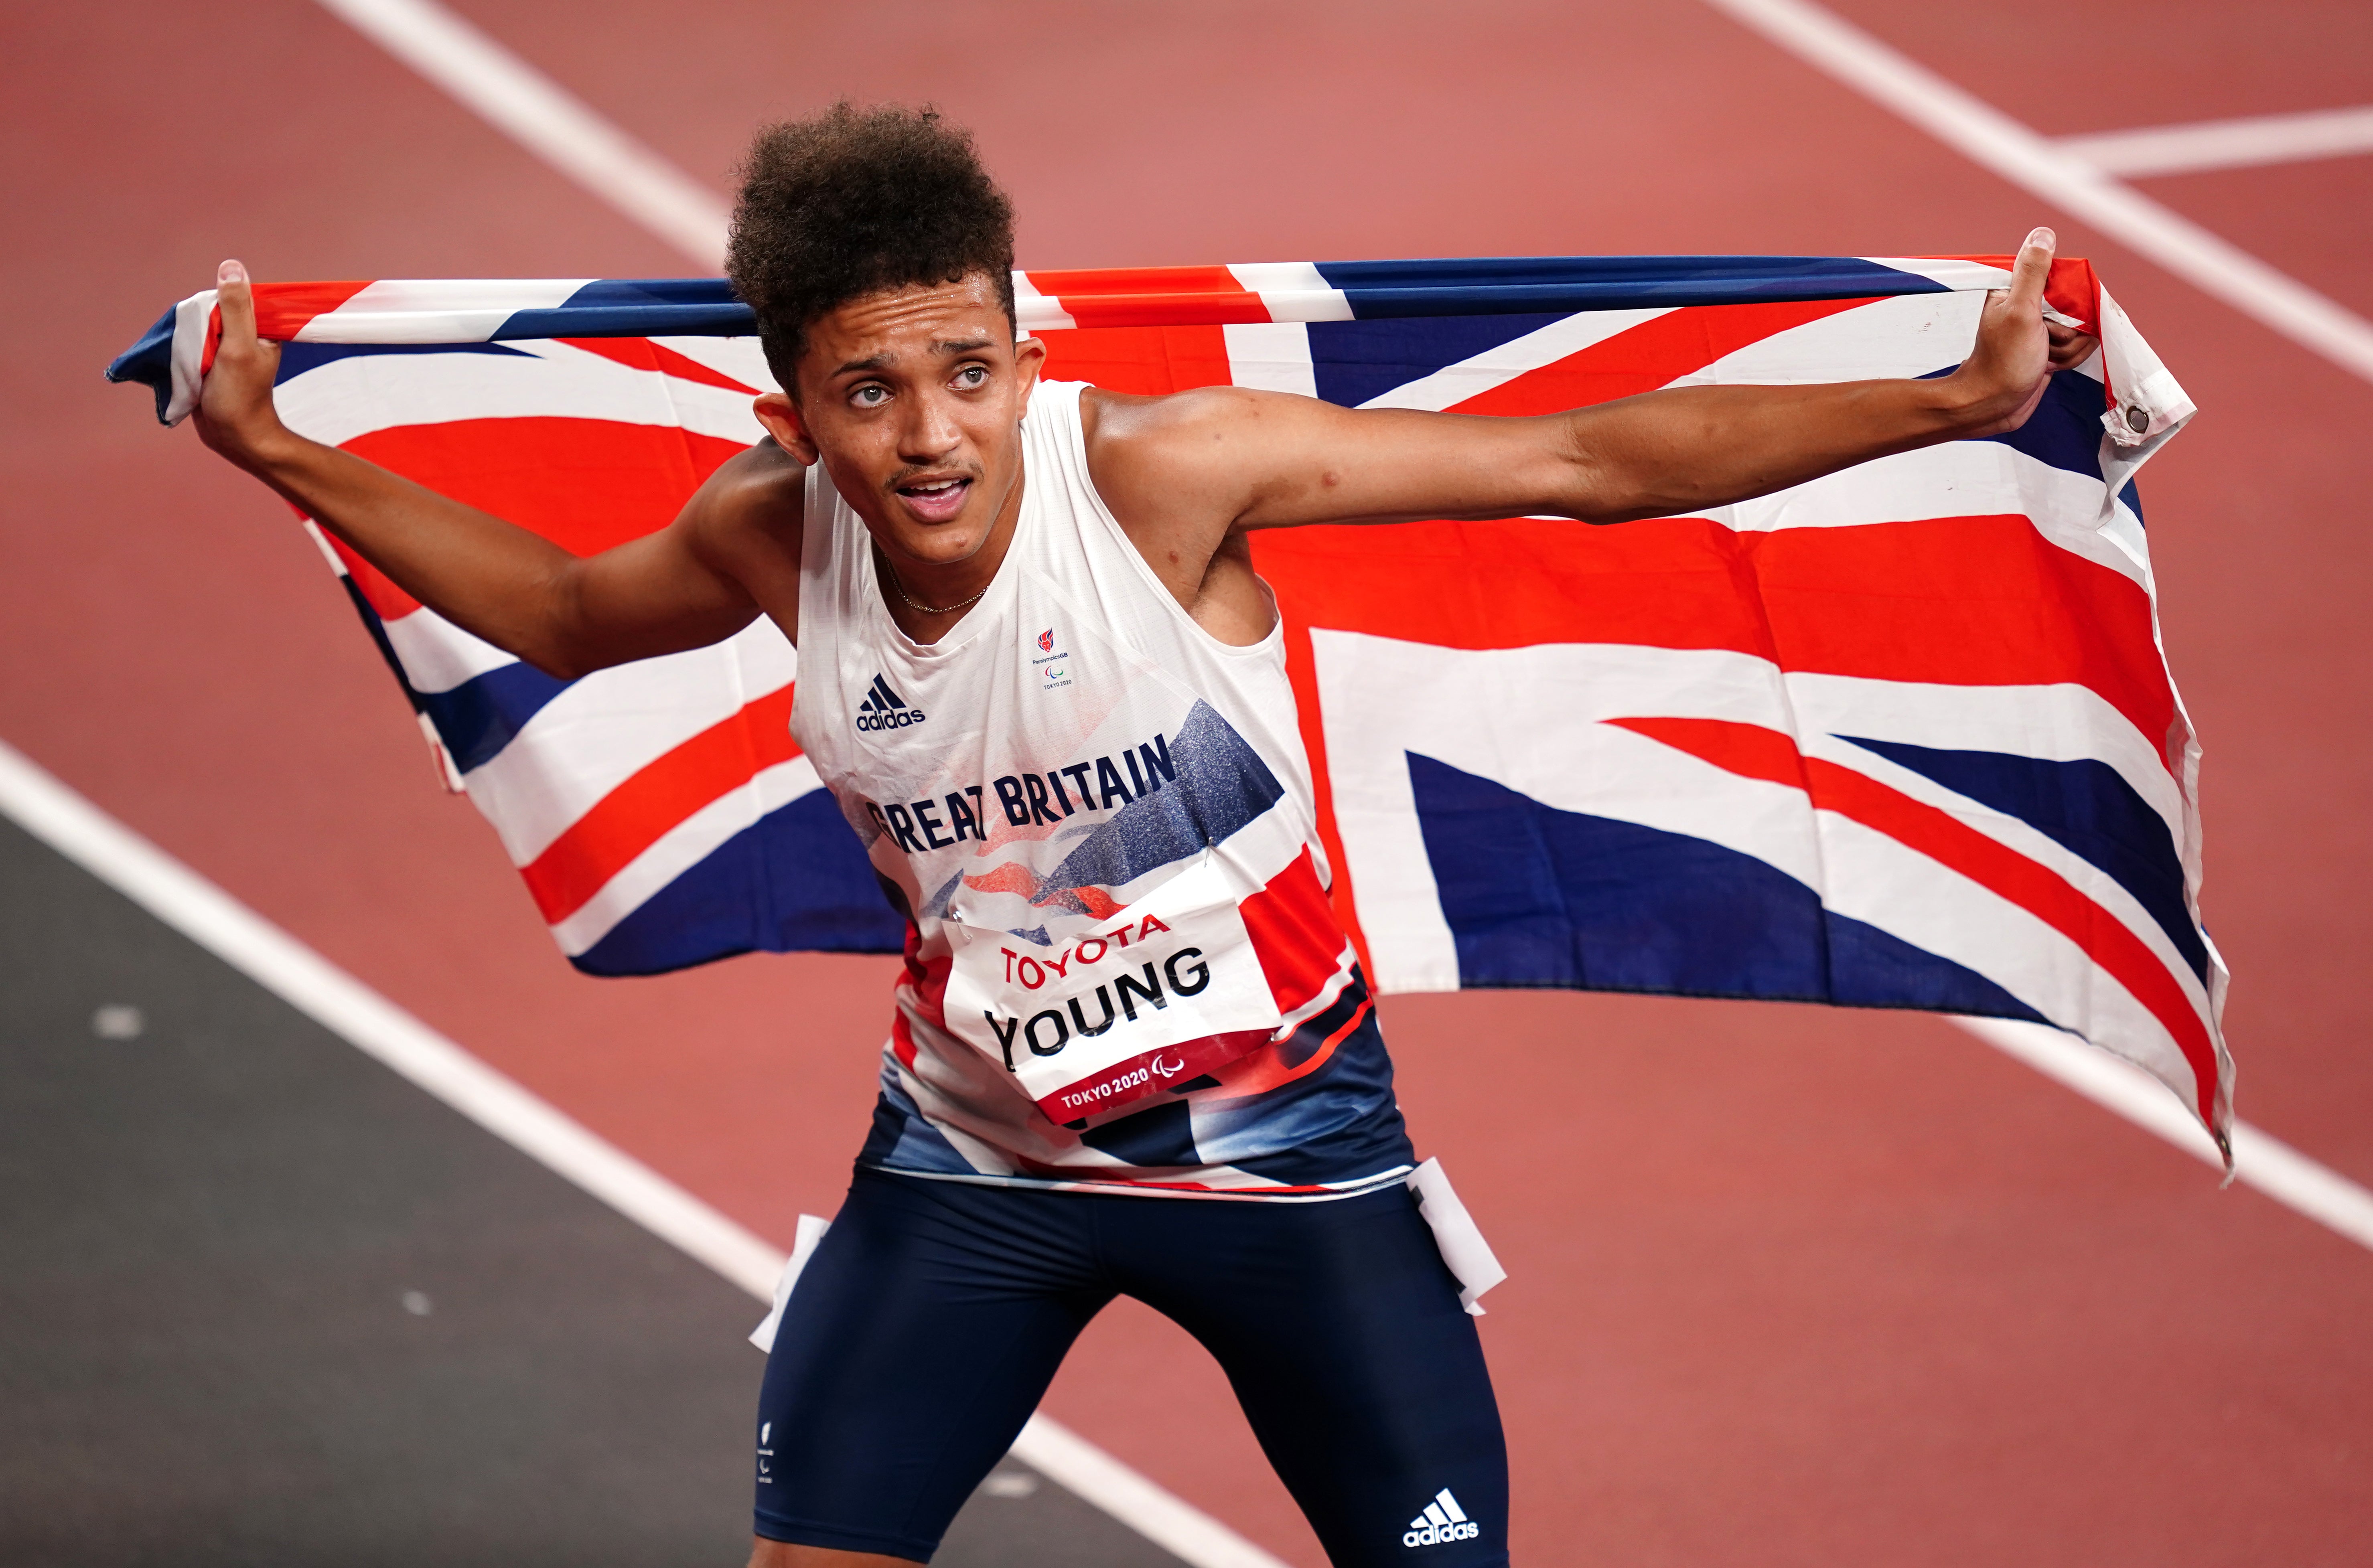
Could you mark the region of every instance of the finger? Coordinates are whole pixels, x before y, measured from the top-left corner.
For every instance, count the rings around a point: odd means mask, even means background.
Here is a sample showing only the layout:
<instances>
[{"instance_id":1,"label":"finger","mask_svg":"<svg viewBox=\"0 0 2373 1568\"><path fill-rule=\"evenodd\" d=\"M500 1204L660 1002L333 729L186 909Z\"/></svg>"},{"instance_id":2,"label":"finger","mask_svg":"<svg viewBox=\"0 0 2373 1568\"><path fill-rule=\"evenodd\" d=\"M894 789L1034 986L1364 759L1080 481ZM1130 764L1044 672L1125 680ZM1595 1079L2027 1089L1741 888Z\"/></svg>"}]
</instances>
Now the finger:
<instances>
[{"instance_id":1,"label":"finger","mask_svg":"<svg viewBox=\"0 0 2373 1568\"><path fill-rule=\"evenodd\" d=\"M2049 227L2038 226L2029 233L2014 263L2008 303L2021 314L2040 314L2042 297L2056 244L2056 234Z\"/></svg>"},{"instance_id":2,"label":"finger","mask_svg":"<svg viewBox=\"0 0 2373 1568\"><path fill-rule=\"evenodd\" d=\"M2051 364L2057 369L2074 368L2092 357L2098 346L2098 339L2080 331L2071 331L2064 340L2055 335L2049 356Z\"/></svg>"},{"instance_id":3,"label":"finger","mask_svg":"<svg viewBox=\"0 0 2373 1568\"><path fill-rule=\"evenodd\" d=\"M251 282L241 262L234 259L224 261L217 270L217 305L220 311L223 338L226 344L243 348L256 342L255 317Z\"/></svg>"}]
</instances>

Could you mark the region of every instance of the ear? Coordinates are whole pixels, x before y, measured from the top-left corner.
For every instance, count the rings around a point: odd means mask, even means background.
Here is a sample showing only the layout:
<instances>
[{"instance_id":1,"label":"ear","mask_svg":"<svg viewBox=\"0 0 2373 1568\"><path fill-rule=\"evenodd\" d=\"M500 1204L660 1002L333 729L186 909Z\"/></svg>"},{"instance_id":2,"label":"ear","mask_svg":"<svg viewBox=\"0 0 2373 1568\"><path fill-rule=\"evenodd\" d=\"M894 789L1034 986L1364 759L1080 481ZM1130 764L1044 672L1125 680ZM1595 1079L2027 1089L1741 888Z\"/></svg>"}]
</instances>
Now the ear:
<instances>
[{"instance_id":1,"label":"ear","mask_svg":"<svg viewBox=\"0 0 2373 1568\"><path fill-rule=\"evenodd\" d=\"M1046 347L1043 341L1034 337L1023 337L1015 342L1013 354L1022 409L1025 412L1031 395L1038 382L1046 356Z\"/></svg>"},{"instance_id":2,"label":"ear","mask_svg":"<svg viewBox=\"0 0 2373 1568\"><path fill-rule=\"evenodd\" d=\"M778 391L768 391L758 396L754 401L754 413L779 447L803 467L812 466L819 459L819 450L808 432L800 410L788 395Z\"/></svg>"}]
</instances>

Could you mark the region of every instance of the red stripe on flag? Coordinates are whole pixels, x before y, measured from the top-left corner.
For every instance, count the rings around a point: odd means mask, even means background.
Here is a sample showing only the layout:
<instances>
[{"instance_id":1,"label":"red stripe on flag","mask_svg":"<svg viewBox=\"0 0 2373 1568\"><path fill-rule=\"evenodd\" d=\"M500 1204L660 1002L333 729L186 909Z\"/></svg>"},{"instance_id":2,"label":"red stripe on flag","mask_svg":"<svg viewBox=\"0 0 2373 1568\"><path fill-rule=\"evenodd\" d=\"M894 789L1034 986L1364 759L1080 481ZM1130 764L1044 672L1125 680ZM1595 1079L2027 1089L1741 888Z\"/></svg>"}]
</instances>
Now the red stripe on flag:
<instances>
[{"instance_id":1,"label":"red stripe on flag","mask_svg":"<svg viewBox=\"0 0 2373 1568\"><path fill-rule=\"evenodd\" d=\"M1081 328L1140 327L1264 322L1271 319L1259 296L1249 291L1223 266L1032 271L1026 274L1035 288L1058 299L1064 309Z\"/></svg>"},{"instance_id":2,"label":"red stripe on flag","mask_svg":"<svg viewBox=\"0 0 2373 1568\"><path fill-rule=\"evenodd\" d=\"M301 329L315 318L338 308L371 285L368 280L255 284L252 290L259 337L283 343L294 339Z\"/></svg>"},{"instance_id":3,"label":"red stripe on flag","mask_svg":"<svg viewBox=\"0 0 2373 1568\"><path fill-rule=\"evenodd\" d=\"M2084 684L2116 707L2161 754L2175 719L2174 699L2157 649L2148 592L2129 577L2052 545L2024 517L2009 515L1740 533L1703 518L1655 519L1600 529L1561 521L1432 522L1400 526L1385 550L1372 530L1345 527L1263 531L1253 538L1256 567L1277 592L1290 624L1344 630L1469 650L1554 644L1606 644L1745 652L1791 671L1951 685Z\"/></svg>"},{"instance_id":4,"label":"red stripe on flag","mask_svg":"<svg viewBox=\"0 0 2373 1568\"><path fill-rule=\"evenodd\" d=\"M635 369L658 372L672 377L754 396L758 390L682 354L645 338L564 338L552 340Z\"/></svg>"},{"instance_id":5,"label":"red stripe on flag","mask_svg":"<svg viewBox=\"0 0 2373 1568\"><path fill-rule=\"evenodd\" d=\"M323 528L321 535L347 570L351 582L383 621L392 621L421 610L421 604L343 541Z\"/></svg>"},{"instance_id":6,"label":"red stripe on flag","mask_svg":"<svg viewBox=\"0 0 2373 1568\"><path fill-rule=\"evenodd\" d=\"M1945 811L1842 765L1801 754L1791 737L1765 727L1724 720L1659 716L1606 720L1743 777L1765 780L1806 792L1814 807L1853 819L1939 863L2027 912L2062 934L2128 991L2173 1037L2194 1073L2199 1115L2212 1126L2218 1074L2213 1043L2196 1008L2168 969L2126 924L2055 872Z\"/></svg>"},{"instance_id":7,"label":"red stripe on flag","mask_svg":"<svg viewBox=\"0 0 2373 1568\"><path fill-rule=\"evenodd\" d=\"M1642 323L1571 355L1532 370L1454 406L1452 412L1478 414L1535 415L1600 403L1653 390L1774 334L1870 304L1869 298L1704 307L1677 309Z\"/></svg>"},{"instance_id":8,"label":"red stripe on flag","mask_svg":"<svg viewBox=\"0 0 2373 1568\"><path fill-rule=\"evenodd\" d=\"M643 767L600 800L520 871L547 924L561 922L579 909L637 856L681 822L766 768L788 761L801 754L787 728L795 688L789 685L759 698Z\"/></svg>"},{"instance_id":9,"label":"red stripe on flag","mask_svg":"<svg viewBox=\"0 0 2373 1568\"><path fill-rule=\"evenodd\" d=\"M1213 326L1047 330L1033 334L1047 345L1048 355L1043 373L1047 380L1086 380L1103 390L1137 395L1160 395L1198 387L1231 384L1233 373L1222 331Z\"/></svg>"},{"instance_id":10,"label":"red stripe on flag","mask_svg":"<svg viewBox=\"0 0 2373 1568\"><path fill-rule=\"evenodd\" d=\"M440 494L526 528L579 555L589 555L666 527L703 480L726 459L746 449L743 444L670 426L552 416L523 416L399 426L366 433L344 444L344 447Z\"/></svg>"},{"instance_id":11,"label":"red stripe on flag","mask_svg":"<svg viewBox=\"0 0 2373 1568\"><path fill-rule=\"evenodd\" d=\"M743 448L740 444L672 427L573 418L530 416L401 426L366 433L345 443L343 448L440 494L535 532L579 556L592 554L665 527L710 471ZM358 589L385 621L419 610L419 601L333 538L332 541Z\"/></svg>"},{"instance_id":12,"label":"red stripe on flag","mask_svg":"<svg viewBox=\"0 0 2373 1568\"><path fill-rule=\"evenodd\" d=\"M291 342L312 319L338 308L370 285L368 280L254 284L251 288L259 338L271 342ZM201 378L210 372L221 338L221 316L219 305L209 312L198 366Z\"/></svg>"}]
</instances>

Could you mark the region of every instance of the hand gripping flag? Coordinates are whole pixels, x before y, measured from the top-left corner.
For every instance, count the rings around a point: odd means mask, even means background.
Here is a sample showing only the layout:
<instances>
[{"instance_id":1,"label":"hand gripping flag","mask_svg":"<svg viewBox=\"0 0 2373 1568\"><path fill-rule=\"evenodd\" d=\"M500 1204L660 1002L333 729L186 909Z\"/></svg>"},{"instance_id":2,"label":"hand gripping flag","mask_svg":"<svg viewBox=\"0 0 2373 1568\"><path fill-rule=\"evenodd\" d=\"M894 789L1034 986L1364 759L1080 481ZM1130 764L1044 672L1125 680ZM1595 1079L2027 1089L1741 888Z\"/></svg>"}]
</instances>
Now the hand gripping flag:
<instances>
[{"instance_id":1,"label":"hand gripping flag","mask_svg":"<svg viewBox=\"0 0 2373 1568\"><path fill-rule=\"evenodd\" d=\"M1601 529L1550 518L1263 533L1255 559L1280 598L1339 913L1383 992L1551 986L1916 1008L2040 1021L2075 1032L2152 1072L2224 1138L2232 1074L2218 1027L2227 973L2199 921L2198 751L2162 654L2135 473L2193 408L2083 261L2054 263L2048 307L2100 336L2103 353L2054 380L2024 430L1884 459L1752 503ZM1022 328L1046 340L1049 375L1144 394L1229 382L1362 406L1537 414L1669 386L1940 375L1958 362L2007 260L1653 257L1275 264L1016 273ZM317 531L447 771L491 820L565 954L591 974L654 973L754 949L896 950L903 935L855 841L788 735L794 650L763 621L721 645L558 681L446 621ZM719 280L263 284L261 331L285 343L278 402L288 424L588 553L664 525L707 471L760 436L748 401L770 382L746 311ZM181 303L109 371L153 386L168 424L193 407L217 326L210 292Z\"/></svg>"}]
</instances>

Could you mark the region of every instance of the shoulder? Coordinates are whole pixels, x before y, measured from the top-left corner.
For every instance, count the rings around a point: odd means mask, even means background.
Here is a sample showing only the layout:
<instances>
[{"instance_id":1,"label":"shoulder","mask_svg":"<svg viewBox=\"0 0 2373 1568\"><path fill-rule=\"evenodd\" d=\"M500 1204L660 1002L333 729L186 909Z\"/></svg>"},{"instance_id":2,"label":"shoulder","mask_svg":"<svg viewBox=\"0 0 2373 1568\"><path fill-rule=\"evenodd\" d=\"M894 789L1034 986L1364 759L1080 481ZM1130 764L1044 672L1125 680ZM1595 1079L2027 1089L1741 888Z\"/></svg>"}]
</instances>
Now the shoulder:
<instances>
[{"instance_id":1,"label":"shoulder","mask_svg":"<svg viewBox=\"0 0 2373 1568\"><path fill-rule=\"evenodd\" d=\"M1082 387L1078 400L1084 437L1093 445L1101 443L1128 447L1144 447L1222 431L1233 424L1257 420L1263 404L1280 396L1230 386L1212 386L1158 395L1135 395L1114 392L1090 385Z\"/></svg>"},{"instance_id":2,"label":"shoulder","mask_svg":"<svg viewBox=\"0 0 2373 1568\"><path fill-rule=\"evenodd\" d=\"M787 562L795 567L800 554L806 507L808 470L768 437L726 461L706 481L681 519L692 547L718 565L742 577Z\"/></svg>"},{"instance_id":3,"label":"shoulder","mask_svg":"<svg viewBox=\"0 0 2373 1568\"><path fill-rule=\"evenodd\" d=\"M1215 478L1259 448L1274 426L1292 417L1306 399L1228 386L1213 386L1153 396L1128 395L1088 387L1080 396L1081 432L1091 464L1099 479L1169 481L1184 470L1204 479Z\"/></svg>"},{"instance_id":4,"label":"shoulder","mask_svg":"<svg viewBox=\"0 0 2373 1568\"><path fill-rule=\"evenodd\" d=\"M1191 576L1171 586L1191 610L1197 604L1205 568L1265 494L1293 470L1295 450L1313 445L1306 425L1311 409L1328 409L1315 399L1220 385L1148 398L1094 390L1081 397L1082 432L1090 479L1110 511L1160 574L1165 560L1189 563Z\"/></svg>"}]
</instances>

